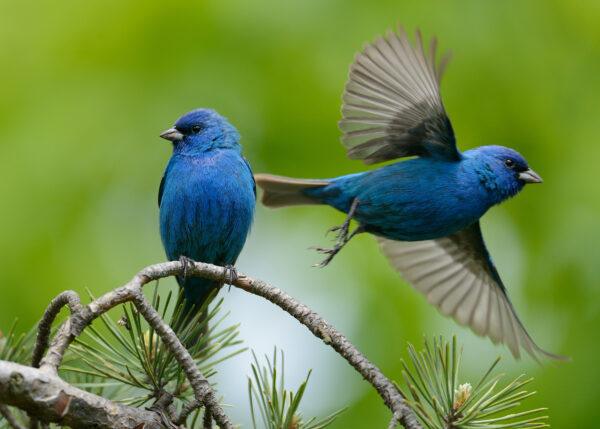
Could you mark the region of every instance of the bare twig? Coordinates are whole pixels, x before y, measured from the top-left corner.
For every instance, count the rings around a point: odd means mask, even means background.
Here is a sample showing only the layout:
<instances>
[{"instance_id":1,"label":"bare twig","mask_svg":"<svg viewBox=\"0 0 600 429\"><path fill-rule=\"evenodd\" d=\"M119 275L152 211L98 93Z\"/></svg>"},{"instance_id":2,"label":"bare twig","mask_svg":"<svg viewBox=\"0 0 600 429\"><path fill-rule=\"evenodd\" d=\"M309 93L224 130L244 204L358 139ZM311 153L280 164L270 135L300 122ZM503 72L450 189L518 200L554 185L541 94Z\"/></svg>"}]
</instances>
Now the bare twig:
<instances>
[{"instance_id":1,"label":"bare twig","mask_svg":"<svg viewBox=\"0 0 600 429\"><path fill-rule=\"evenodd\" d=\"M190 402L184 406L178 418L174 420L174 423L180 425L184 424L187 418L191 413L202 405L198 400L195 399Z\"/></svg>"},{"instance_id":2,"label":"bare twig","mask_svg":"<svg viewBox=\"0 0 600 429\"><path fill-rule=\"evenodd\" d=\"M217 398L208 380L201 374L188 351L177 338L175 333L160 317L158 313L143 294L140 287L134 299L134 304L138 310L159 335L164 343L175 358L186 375L195 393L195 396L198 401L204 404L207 413L213 415L215 420L220 427L224 429L233 427L228 417L220 406Z\"/></svg>"},{"instance_id":3,"label":"bare twig","mask_svg":"<svg viewBox=\"0 0 600 429\"><path fill-rule=\"evenodd\" d=\"M48 346L52 323L64 305L68 304L71 314L78 313L81 309L81 302L77 293L73 291L64 291L52 300L45 312L38 325L38 330L35 344L32 356L32 360L31 364L34 368L38 368L44 352Z\"/></svg>"},{"instance_id":4,"label":"bare twig","mask_svg":"<svg viewBox=\"0 0 600 429\"><path fill-rule=\"evenodd\" d=\"M212 427L212 416L210 410L205 408L205 410L203 418L203 429L211 429Z\"/></svg>"},{"instance_id":5,"label":"bare twig","mask_svg":"<svg viewBox=\"0 0 600 429\"><path fill-rule=\"evenodd\" d=\"M406 428L422 428L409 408L404 402L402 396L387 377L338 331L326 322L322 317L281 290L260 280L255 280L247 277L239 279L234 285L254 294L265 298L277 305L294 317L309 329L312 333L334 349L373 386L394 415L394 419Z\"/></svg>"},{"instance_id":6,"label":"bare twig","mask_svg":"<svg viewBox=\"0 0 600 429\"><path fill-rule=\"evenodd\" d=\"M393 416L389 423L388 428L389 429L394 429L400 421L402 416L402 415L396 412Z\"/></svg>"}]
</instances>

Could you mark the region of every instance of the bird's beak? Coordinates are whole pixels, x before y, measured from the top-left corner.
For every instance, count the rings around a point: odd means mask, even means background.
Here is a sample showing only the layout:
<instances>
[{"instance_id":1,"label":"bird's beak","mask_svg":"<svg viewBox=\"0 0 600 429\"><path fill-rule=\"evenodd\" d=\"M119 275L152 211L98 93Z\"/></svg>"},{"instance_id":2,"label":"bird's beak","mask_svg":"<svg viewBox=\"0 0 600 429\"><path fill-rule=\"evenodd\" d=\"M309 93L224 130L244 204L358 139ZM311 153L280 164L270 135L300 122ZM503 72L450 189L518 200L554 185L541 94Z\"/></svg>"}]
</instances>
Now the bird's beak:
<instances>
[{"instance_id":1,"label":"bird's beak","mask_svg":"<svg viewBox=\"0 0 600 429\"><path fill-rule=\"evenodd\" d=\"M527 183L542 183L543 181L541 177L531 169L528 169L524 171L519 173L518 178L523 181Z\"/></svg>"},{"instance_id":2,"label":"bird's beak","mask_svg":"<svg viewBox=\"0 0 600 429\"><path fill-rule=\"evenodd\" d=\"M175 141L179 141L183 139L184 135L180 132L174 127L173 127L169 129L160 134L160 137L174 142Z\"/></svg>"}]
</instances>

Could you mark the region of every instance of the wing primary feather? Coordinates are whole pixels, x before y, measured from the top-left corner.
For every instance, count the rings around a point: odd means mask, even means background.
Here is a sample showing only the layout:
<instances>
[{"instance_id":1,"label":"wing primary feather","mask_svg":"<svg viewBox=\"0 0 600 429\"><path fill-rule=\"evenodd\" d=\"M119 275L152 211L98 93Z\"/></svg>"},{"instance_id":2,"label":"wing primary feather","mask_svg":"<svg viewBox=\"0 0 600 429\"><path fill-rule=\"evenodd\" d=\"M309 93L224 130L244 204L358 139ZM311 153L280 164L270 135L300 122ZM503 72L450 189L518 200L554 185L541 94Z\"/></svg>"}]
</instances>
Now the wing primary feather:
<instances>
[{"instance_id":1,"label":"wing primary feather","mask_svg":"<svg viewBox=\"0 0 600 429\"><path fill-rule=\"evenodd\" d=\"M442 69L435 64L437 42L433 40L429 47L429 53L425 52L421 34L418 30L412 44L403 28L399 25L397 34L389 30L384 38L378 37L370 44L366 44L361 52L356 54L354 62L350 67L349 76L343 96L342 114L343 118L338 124L343 133L342 144L348 149L347 156L352 159L360 158L368 164L409 156L431 156L456 161L462 157L456 148L454 133L444 109L439 90L439 83ZM368 149L371 139L380 139L372 149ZM353 149L361 144L361 149Z\"/></svg>"}]
</instances>

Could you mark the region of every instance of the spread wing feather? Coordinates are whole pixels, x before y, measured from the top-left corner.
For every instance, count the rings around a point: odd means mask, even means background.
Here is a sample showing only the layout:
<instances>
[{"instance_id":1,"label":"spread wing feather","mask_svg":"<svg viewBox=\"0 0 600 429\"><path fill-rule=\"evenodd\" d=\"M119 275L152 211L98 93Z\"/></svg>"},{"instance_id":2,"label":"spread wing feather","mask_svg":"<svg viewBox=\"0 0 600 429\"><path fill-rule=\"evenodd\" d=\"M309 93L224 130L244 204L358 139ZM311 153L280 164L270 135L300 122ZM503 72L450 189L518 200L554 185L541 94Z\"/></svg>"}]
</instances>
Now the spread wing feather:
<instances>
[{"instance_id":1,"label":"spread wing feather","mask_svg":"<svg viewBox=\"0 0 600 429\"><path fill-rule=\"evenodd\" d=\"M476 334L489 336L495 344L499 342L506 344L514 356L519 358L521 346L537 360L537 353L560 359L565 358L546 352L536 345L525 329L507 295L505 289L485 247L478 222L450 236L432 240L409 242L397 241L376 237L384 253L390 261L392 265L413 288L426 296L428 302L436 306L442 314L453 317L459 324L469 326Z\"/></svg>"},{"instance_id":2,"label":"spread wing feather","mask_svg":"<svg viewBox=\"0 0 600 429\"><path fill-rule=\"evenodd\" d=\"M454 160L460 159L453 130L442 103L439 88L440 79L447 60L442 60L436 68L435 61L436 40L432 41L428 56L424 50L420 33L416 34L414 47L410 42L401 26L398 33L388 31L386 38L377 38L373 44L366 45L362 52L358 53L350 67L349 78L343 95L342 118L338 125L344 134L341 139L343 145L348 149L347 156L352 159L361 159L368 164L409 156L431 156Z\"/></svg>"}]
</instances>

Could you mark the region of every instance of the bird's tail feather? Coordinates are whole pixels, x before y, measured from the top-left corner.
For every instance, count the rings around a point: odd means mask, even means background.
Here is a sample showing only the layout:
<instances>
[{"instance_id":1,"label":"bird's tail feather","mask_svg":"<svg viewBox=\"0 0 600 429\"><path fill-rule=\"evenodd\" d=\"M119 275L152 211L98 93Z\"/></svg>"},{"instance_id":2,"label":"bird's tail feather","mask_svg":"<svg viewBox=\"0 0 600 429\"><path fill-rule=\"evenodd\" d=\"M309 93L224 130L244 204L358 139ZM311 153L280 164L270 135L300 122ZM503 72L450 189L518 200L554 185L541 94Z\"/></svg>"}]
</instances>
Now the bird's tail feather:
<instances>
[{"instance_id":1,"label":"bird's tail feather","mask_svg":"<svg viewBox=\"0 0 600 429\"><path fill-rule=\"evenodd\" d=\"M323 180L299 179L267 174L256 174L254 177L257 185L263 190L261 198L261 202L267 207L272 208L277 208L298 205L317 205L323 203L309 196L302 193L303 190L312 188L328 186L331 182Z\"/></svg>"},{"instance_id":2,"label":"bird's tail feather","mask_svg":"<svg viewBox=\"0 0 600 429\"><path fill-rule=\"evenodd\" d=\"M208 305L216 295L222 284L221 282L195 277L188 277L185 281L179 276L176 277L181 289L180 297L176 306L177 310L173 317L172 323L172 327L188 348L194 346L198 341L200 337L205 337L209 330L208 321Z\"/></svg>"}]
</instances>

